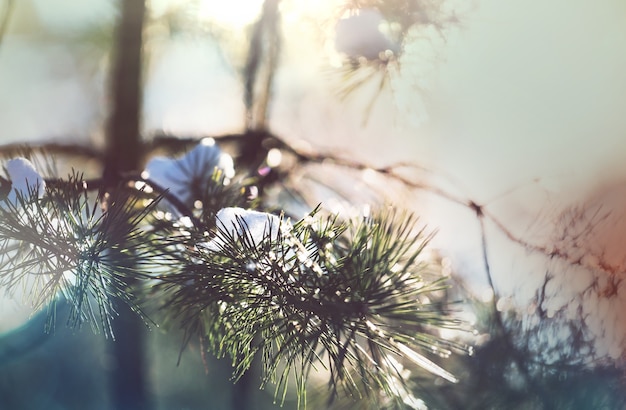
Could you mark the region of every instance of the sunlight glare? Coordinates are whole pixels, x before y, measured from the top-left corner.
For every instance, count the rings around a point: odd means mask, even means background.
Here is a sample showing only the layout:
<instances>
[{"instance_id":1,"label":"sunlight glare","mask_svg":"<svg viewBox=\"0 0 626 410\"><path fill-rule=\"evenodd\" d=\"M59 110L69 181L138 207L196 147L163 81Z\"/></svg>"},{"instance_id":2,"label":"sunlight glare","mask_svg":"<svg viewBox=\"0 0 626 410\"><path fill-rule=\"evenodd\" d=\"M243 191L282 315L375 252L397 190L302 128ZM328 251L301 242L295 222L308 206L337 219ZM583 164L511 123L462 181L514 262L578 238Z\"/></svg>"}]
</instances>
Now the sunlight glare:
<instances>
[{"instance_id":1,"label":"sunlight glare","mask_svg":"<svg viewBox=\"0 0 626 410\"><path fill-rule=\"evenodd\" d=\"M199 3L198 17L202 19L213 20L225 24L239 26L244 26L253 22L260 13L262 4L264 0L230 0L226 2L213 0L201 0Z\"/></svg>"}]
</instances>

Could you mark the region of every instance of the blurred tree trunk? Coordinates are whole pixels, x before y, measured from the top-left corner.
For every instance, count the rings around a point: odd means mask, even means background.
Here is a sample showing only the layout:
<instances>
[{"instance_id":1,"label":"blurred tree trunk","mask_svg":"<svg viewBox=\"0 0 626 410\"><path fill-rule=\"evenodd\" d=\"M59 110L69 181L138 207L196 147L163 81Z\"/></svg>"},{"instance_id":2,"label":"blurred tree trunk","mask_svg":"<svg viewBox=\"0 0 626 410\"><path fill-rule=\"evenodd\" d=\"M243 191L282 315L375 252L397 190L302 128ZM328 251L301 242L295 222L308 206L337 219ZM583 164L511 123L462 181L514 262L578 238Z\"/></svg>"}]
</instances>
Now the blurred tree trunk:
<instances>
[{"instance_id":1,"label":"blurred tree trunk","mask_svg":"<svg viewBox=\"0 0 626 410\"><path fill-rule=\"evenodd\" d=\"M120 21L118 25L110 83L111 91L110 99L111 103L111 112L107 126L107 139L105 176L108 184L116 184L120 172L137 170L139 164L140 156L141 77L142 45L142 33L145 10L145 0L122 0Z\"/></svg>"},{"instance_id":2,"label":"blurred tree trunk","mask_svg":"<svg viewBox=\"0 0 626 410\"><path fill-rule=\"evenodd\" d=\"M280 50L280 21L279 0L265 0L260 18L253 27L244 73L244 101L246 109L246 116L245 120L246 130L266 130L272 93L273 81L277 66Z\"/></svg>"},{"instance_id":3,"label":"blurred tree trunk","mask_svg":"<svg viewBox=\"0 0 626 410\"><path fill-rule=\"evenodd\" d=\"M107 126L106 161L104 176L106 187L112 188L118 185L121 172L139 169L141 138L140 140L142 33L145 11L145 0L121 0L121 14L117 29L110 83L111 112ZM110 350L113 360L110 372L110 383L113 407L118 410L140 410L150 408L147 391L144 359L145 343L145 327L138 316L121 301L116 301L116 308L119 315L113 322L112 326L115 339L110 344ZM124 258L120 257L118 262L125 263Z\"/></svg>"},{"instance_id":4,"label":"blurred tree trunk","mask_svg":"<svg viewBox=\"0 0 626 410\"><path fill-rule=\"evenodd\" d=\"M5 0L4 4L2 8L0 8L2 14L0 16L0 47L1 47L9 25L11 16L13 12L15 4L13 0Z\"/></svg>"}]
</instances>

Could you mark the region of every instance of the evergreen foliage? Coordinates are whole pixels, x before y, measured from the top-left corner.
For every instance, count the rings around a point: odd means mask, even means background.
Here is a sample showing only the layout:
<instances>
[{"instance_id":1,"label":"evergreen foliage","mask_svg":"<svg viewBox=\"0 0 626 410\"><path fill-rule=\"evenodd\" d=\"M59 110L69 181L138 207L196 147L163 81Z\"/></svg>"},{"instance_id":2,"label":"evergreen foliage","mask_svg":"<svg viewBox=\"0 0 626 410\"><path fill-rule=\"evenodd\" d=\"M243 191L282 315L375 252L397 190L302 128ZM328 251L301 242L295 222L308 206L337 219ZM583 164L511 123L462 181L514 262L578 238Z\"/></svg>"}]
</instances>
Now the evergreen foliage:
<instances>
[{"instance_id":1,"label":"evergreen foliage","mask_svg":"<svg viewBox=\"0 0 626 410\"><path fill-rule=\"evenodd\" d=\"M269 116L274 77L279 66L283 36L279 0L266 0L251 31L248 55L241 67L245 133L204 139L158 136L145 140L140 137L142 48L144 41L144 1L123 1L112 83L113 98L105 152L74 144L48 143L41 147L3 146L5 177L0 176L0 287L9 293L25 288L35 308L47 314L42 332L53 332L59 319L74 329L87 324L110 339L127 335L118 364L143 354L141 332L125 321L127 308L146 325L183 333L180 354L197 341L202 351L231 361L235 382L247 378L260 365L262 376L256 383L274 390L274 402L288 404L293 390L297 407L337 408L490 409L625 408L621 368L594 353L594 341L581 309L577 320L565 315L565 307L553 317L543 311L550 274L532 302L535 310L507 312L497 307L500 297L491 276L486 228L489 223L512 242L533 253L606 274L606 290L596 281L585 290L609 299L618 294L622 271L604 262L592 267L587 259L558 246L544 246L515 235L483 205L421 180L423 169L416 164L374 166L353 159L297 147L270 132ZM322 171L371 172L408 190L422 190L472 211L479 222L486 277L493 299L479 301L424 254L433 233L413 214L387 206L355 216L328 212L315 196L298 184L307 178L354 203L338 183L326 182ZM337 11L335 50L342 56L335 73L342 77L336 94L342 99L373 85L374 93L364 109L367 118L379 95L406 71L408 45L424 28L440 35L458 19L440 0L348 0ZM103 172L94 180L74 171L64 179L53 173L56 154L96 162ZM121 395L144 388L136 374L144 372L140 358L128 366L133 372L111 373ZM585 222L588 205L564 217L571 226L586 225L577 237L594 233L597 211ZM182 24L170 15L165 25L174 33L194 22L190 12ZM81 37L102 47L111 40L98 29ZM0 24L0 47L15 2L10 1ZM129 400L117 397L119 403L148 407L140 392ZM272 165L268 155L274 150L287 159L283 165ZM460 309L478 316L470 324L460 319ZM20 336L22 351L40 342ZM156 152L171 155L187 152L178 158L153 156ZM13 348L0 351L0 357L13 356ZM323 378L324 392L313 392ZM229 144L234 157L221 150ZM308 210L304 217L292 207ZM569 341L560 340L566 327Z\"/></svg>"},{"instance_id":2,"label":"evergreen foliage","mask_svg":"<svg viewBox=\"0 0 626 410\"><path fill-rule=\"evenodd\" d=\"M322 212L319 206L308 215L292 223L288 216L223 206L249 204L250 178L226 179L224 170L216 166L204 184L173 181L189 188L187 202L182 202L165 187L157 187L163 193L158 197L150 178L127 182L109 190L74 173L65 180L49 179L43 196L33 188L16 192L16 203L4 199L0 212L3 222L0 226L1 283L6 290L29 285L36 306L49 309L48 331L54 328L56 302L63 298L70 307L67 322L74 327L86 322L114 338L111 322L117 314L113 300L122 300L141 316L158 301L160 315L168 324L177 323L186 333L186 342L199 336L210 353L232 359L235 379L241 377L260 356L264 370L262 384L275 383L277 400L283 403L292 377L295 382L299 405L306 406L305 388L312 373L327 372L332 401L342 390L354 397L383 395L389 399L405 391L399 361L409 361L435 376L456 383L456 377L425 356L430 352L446 357L454 350L462 353L468 347L438 337L438 328L460 328L462 323L451 316L448 305L431 297L446 287L444 279L429 269L421 255L431 235L418 226L415 215L397 212L391 207L376 214L347 219Z\"/></svg>"}]
</instances>

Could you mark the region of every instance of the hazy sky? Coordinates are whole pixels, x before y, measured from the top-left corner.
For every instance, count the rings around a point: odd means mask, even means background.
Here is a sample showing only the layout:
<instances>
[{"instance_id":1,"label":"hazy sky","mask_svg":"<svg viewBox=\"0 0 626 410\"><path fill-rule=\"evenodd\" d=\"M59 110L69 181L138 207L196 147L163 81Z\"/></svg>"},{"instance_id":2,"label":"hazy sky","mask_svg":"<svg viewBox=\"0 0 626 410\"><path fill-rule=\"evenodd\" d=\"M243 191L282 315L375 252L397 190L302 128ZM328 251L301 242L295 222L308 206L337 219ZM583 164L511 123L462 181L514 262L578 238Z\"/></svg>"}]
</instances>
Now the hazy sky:
<instances>
[{"instance_id":1,"label":"hazy sky","mask_svg":"<svg viewBox=\"0 0 626 410\"><path fill-rule=\"evenodd\" d=\"M487 198L532 178L551 176L585 178L613 165L620 169L626 119L621 110L626 106L626 5L622 0L570 1L475 0L469 8L464 1L459 26L446 32L445 42L427 33L416 57L408 56L394 82L394 95L382 94L364 127L362 101L339 101L333 93L334 84L323 71L325 36L332 32L334 15L327 13L333 9L319 2L314 6L287 1L289 11L295 9L284 24L292 30L286 41L273 118L276 129L288 135L302 136L321 144L333 144L352 150L362 150L369 156L381 155L376 140L385 133L390 158L410 155L455 174L476 195ZM68 132L88 134L101 122L102 95L91 95L102 90L80 78L78 64L61 45L32 41L20 33L7 37L0 53L0 119L4 125L4 139L35 139ZM206 40L173 41L157 48L147 83L145 120L148 128L177 128L183 132L217 133L235 130L241 114L235 73L220 70L220 57ZM110 0L90 2L89 8L77 0L34 0L34 6L16 13L22 21L35 14L45 27L73 30L88 22L111 19ZM326 33L307 31L312 19L326 28ZM232 23L232 13L223 13ZM102 82L105 77L102 73L95 81ZM259 0L249 0L257 8Z\"/></svg>"},{"instance_id":2,"label":"hazy sky","mask_svg":"<svg viewBox=\"0 0 626 410\"><path fill-rule=\"evenodd\" d=\"M609 166L616 166L624 171L623 161L626 144L626 116L622 113L626 103L626 4L622 0L582 1L510 1L484 0L479 2L475 13L467 17L465 27L451 36L445 62L438 73L441 83L441 99L434 109L438 114L433 126L432 137L439 140L436 151L439 163L454 168L468 180L480 179L486 182L492 194L515 183L537 177L556 176L583 178Z\"/></svg>"}]
</instances>

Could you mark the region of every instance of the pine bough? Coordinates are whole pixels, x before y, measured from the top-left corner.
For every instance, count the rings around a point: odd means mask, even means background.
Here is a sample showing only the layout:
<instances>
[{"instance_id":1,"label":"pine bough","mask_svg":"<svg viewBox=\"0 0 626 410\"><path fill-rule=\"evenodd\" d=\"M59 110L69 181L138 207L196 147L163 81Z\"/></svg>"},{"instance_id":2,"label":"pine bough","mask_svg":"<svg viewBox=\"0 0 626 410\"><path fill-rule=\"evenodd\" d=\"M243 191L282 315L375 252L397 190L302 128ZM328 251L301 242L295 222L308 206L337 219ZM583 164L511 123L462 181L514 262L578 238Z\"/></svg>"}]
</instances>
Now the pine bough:
<instances>
[{"instance_id":1,"label":"pine bough","mask_svg":"<svg viewBox=\"0 0 626 410\"><path fill-rule=\"evenodd\" d=\"M289 383L295 383L299 407L306 406L305 387L312 374L327 374L332 398L344 393L356 397L390 398L409 404L415 401L407 388L404 366L411 361L420 370L454 383L458 379L426 356L424 352L436 352L441 358L467 347L438 336L439 328L462 328L462 323L452 317L444 300L433 296L446 287L445 280L430 271L420 256L430 236L417 227L416 217L389 209L377 214L345 218L324 213L319 206L302 219L250 209L262 207L250 194L254 178L236 179L232 159L209 140L204 140L187 154L177 159L153 158L140 175L130 176L115 189L106 190L96 181L86 181L76 172L65 179L44 179L26 158L8 160L0 192L0 286L10 291L20 286L30 289L36 307L49 309L48 332L54 327L56 302L64 299L70 305L69 324L76 327L86 323L114 338L111 325L116 315L114 299L124 301L148 322L179 326L185 331L185 344L198 337L209 352L232 359L235 379L245 373L257 357L263 363L263 385L274 384L277 400L284 403Z\"/></svg>"}]
</instances>

